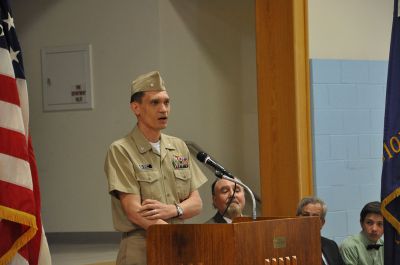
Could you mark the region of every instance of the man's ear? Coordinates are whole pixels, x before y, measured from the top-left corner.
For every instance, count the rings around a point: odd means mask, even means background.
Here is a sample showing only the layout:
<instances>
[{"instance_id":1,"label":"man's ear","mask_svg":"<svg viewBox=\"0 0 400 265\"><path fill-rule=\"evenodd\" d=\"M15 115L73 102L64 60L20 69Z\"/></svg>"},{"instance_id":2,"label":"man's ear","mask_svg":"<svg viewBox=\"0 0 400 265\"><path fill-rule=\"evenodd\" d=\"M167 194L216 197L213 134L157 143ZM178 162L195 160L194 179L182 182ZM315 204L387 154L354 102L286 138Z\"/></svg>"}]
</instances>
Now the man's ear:
<instances>
[{"instance_id":1,"label":"man's ear","mask_svg":"<svg viewBox=\"0 0 400 265\"><path fill-rule=\"evenodd\" d=\"M132 102L131 104L130 102L130 107L133 113L137 116L139 115L140 111L140 104L139 106L138 102Z\"/></svg>"}]
</instances>

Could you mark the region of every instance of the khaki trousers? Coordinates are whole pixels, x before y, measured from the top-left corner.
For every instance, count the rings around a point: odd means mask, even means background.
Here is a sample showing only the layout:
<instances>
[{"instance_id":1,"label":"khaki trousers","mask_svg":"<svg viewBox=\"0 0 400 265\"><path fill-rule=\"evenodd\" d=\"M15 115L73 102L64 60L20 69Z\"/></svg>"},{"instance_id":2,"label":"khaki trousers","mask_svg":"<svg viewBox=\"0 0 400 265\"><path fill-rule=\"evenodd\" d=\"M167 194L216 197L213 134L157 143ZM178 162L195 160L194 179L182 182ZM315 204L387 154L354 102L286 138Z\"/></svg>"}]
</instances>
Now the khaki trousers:
<instances>
[{"instance_id":1,"label":"khaki trousers","mask_svg":"<svg viewBox=\"0 0 400 265\"><path fill-rule=\"evenodd\" d=\"M146 230L135 230L135 231L124 233L121 240L116 265L147 265L146 241Z\"/></svg>"}]
</instances>

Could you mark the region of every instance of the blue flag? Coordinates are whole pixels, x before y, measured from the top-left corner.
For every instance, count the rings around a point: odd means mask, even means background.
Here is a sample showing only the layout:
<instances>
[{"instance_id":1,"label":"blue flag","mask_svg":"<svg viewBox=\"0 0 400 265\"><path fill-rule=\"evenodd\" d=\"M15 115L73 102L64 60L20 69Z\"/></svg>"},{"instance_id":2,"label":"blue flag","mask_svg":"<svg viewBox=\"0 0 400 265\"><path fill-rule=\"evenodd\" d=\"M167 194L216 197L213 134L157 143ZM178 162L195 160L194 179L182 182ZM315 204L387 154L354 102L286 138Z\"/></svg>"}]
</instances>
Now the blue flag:
<instances>
[{"instance_id":1,"label":"blue flag","mask_svg":"<svg viewBox=\"0 0 400 265\"><path fill-rule=\"evenodd\" d=\"M381 185L382 213L385 219L384 230L384 257L386 265L396 264L400 264L400 20L398 8L398 0L394 0L394 11L392 29L388 74L386 97L384 132L383 153L383 165Z\"/></svg>"}]
</instances>

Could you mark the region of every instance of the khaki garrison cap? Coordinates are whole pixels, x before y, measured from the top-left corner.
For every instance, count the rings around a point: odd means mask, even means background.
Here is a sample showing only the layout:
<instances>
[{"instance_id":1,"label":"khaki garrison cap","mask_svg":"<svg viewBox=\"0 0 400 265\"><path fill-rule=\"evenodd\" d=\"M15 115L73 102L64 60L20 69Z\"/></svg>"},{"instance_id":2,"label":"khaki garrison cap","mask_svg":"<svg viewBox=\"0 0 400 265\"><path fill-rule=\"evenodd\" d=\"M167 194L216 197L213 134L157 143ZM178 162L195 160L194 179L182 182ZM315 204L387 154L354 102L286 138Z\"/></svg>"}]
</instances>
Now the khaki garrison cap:
<instances>
[{"instance_id":1,"label":"khaki garrison cap","mask_svg":"<svg viewBox=\"0 0 400 265\"><path fill-rule=\"evenodd\" d=\"M153 91L162 91L166 90L164 82L160 75L161 74L157 71L154 71L141 75L136 79L132 82L131 89L131 96L136 93L138 92Z\"/></svg>"}]
</instances>

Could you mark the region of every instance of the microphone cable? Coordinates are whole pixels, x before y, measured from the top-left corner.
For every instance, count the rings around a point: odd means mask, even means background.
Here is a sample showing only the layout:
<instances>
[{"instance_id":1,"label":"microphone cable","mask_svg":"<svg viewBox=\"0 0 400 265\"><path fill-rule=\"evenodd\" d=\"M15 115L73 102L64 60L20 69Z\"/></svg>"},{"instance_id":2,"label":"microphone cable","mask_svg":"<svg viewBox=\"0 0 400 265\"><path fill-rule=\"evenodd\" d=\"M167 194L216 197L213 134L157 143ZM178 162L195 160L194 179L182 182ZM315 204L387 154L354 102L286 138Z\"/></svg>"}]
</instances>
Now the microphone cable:
<instances>
[{"instance_id":1,"label":"microphone cable","mask_svg":"<svg viewBox=\"0 0 400 265\"><path fill-rule=\"evenodd\" d=\"M227 205L222 215L224 217L227 211L233 200L235 196L237 184L235 182L234 190L232 196L231 196Z\"/></svg>"}]
</instances>

